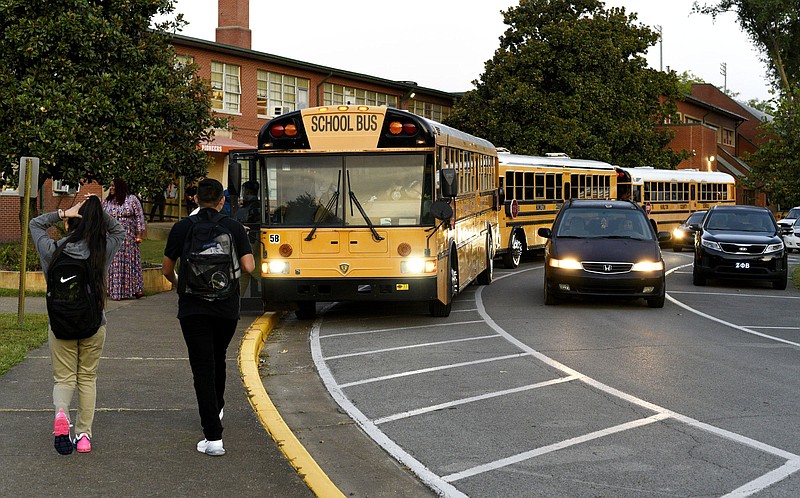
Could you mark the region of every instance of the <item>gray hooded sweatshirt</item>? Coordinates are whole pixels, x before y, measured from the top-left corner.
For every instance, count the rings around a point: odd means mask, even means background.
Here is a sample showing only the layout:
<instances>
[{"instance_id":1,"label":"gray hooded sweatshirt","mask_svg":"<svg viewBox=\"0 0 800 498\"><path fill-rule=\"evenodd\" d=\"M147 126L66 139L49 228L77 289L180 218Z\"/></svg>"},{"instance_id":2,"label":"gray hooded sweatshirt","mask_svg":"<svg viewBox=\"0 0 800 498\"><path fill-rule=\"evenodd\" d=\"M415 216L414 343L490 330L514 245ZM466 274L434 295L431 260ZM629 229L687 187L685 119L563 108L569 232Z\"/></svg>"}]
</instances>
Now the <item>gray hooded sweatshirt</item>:
<instances>
[{"instance_id":1,"label":"gray hooded sweatshirt","mask_svg":"<svg viewBox=\"0 0 800 498\"><path fill-rule=\"evenodd\" d=\"M66 241L66 237L56 241L50 238L47 229L62 220L56 212L43 214L31 220L29 226L32 238L39 255L44 276L46 281L49 267L56 249ZM105 227L107 231L105 268L103 273L106 273L114 255L121 245L126 234L123 226L113 217L104 212ZM80 241L67 243L63 251L76 259L88 259L90 252L85 239ZM105 308L103 311L101 325L106 325Z\"/></svg>"}]
</instances>

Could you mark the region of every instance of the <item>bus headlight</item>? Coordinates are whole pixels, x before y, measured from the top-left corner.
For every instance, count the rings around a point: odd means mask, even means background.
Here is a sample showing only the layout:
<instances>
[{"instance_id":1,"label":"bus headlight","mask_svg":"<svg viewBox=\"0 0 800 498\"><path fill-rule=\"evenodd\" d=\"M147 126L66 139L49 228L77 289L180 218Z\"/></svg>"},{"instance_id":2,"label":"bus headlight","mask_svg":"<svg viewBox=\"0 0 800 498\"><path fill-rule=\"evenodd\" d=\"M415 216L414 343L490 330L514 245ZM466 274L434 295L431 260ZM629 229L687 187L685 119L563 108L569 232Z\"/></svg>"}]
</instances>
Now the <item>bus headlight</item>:
<instances>
[{"instance_id":1,"label":"bus headlight","mask_svg":"<svg viewBox=\"0 0 800 498\"><path fill-rule=\"evenodd\" d=\"M632 271L643 272L650 272L661 271L664 269L664 265L662 261L654 262L647 261L644 261L633 264Z\"/></svg>"},{"instance_id":2,"label":"bus headlight","mask_svg":"<svg viewBox=\"0 0 800 498\"><path fill-rule=\"evenodd\" d=\"M288 262L276 260L274 260L264 264L265 268L261 268L268 270L264 273L275 274L288 274L290 266Z\"/></svg>"},{"instance_id":3,"label":"bus headlight","mask_svg":"<svg viewBox=\"0 0 800 498\"><path fill-rule=\"evenodd\" d=\"M556 268L566 269L573 270L578 270L582 269L582 265L579 261L572 259L559 259L551 258L549 261L549 266Z\"/></svg>"},{"instance_id":4,"label":"bus headlight","mask_svg":"<svg viewBox=\"0 0 800 498\"><path fill-rule=\"evenodd\" d=\"M400 270L401 268L401 273L434 273L436 270L436 260L427 260L420 258L412 258L407 260L401 261Z\"/></svg>"}]
</instances>

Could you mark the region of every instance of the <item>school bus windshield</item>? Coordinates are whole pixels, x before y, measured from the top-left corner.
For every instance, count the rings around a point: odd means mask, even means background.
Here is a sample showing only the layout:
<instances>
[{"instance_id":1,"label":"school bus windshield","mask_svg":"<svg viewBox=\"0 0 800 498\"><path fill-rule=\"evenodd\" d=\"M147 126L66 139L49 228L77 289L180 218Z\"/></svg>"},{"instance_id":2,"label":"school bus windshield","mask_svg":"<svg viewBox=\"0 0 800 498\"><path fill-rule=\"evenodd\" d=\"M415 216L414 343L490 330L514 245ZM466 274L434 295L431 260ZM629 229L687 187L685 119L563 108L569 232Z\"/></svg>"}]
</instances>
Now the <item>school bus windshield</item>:
<instances>
[{"instance_id":1,"label":"school bus windshield","mask_svg":"<svg viewBox=\"0 0 800 498\"><path fill-rule=\"evenodd\" d=\"M269 181L270 224L300 227L367 226L399 226L430 225L432 220L428 212L431 198L430 173L426 171L424 154L403 155L302 155L267 157L266 164Z\"/></svg>"}]
</instances>

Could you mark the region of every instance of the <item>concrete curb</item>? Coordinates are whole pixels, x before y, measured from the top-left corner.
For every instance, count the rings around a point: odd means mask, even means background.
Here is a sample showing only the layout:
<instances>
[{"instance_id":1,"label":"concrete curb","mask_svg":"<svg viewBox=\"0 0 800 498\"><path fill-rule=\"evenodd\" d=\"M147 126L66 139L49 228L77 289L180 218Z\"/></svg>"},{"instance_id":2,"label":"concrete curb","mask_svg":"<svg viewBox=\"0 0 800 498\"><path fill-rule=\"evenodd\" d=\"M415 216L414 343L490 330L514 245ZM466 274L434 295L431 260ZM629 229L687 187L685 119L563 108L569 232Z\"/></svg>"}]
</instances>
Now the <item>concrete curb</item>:
<instances>
[{"instance_id":1,"label":"concrete curb","mask_svg":"<svg viewBox=\"0 0 800 498\"><path fill-rule=\"evenodd\" d=\"M323 471L290 429L281 416L266 392L258 369L260 354L268 337L281 315L280 313L264 313L261 317L257 318L245 332L240 344L238 360L241 378L251 405L261 422L292 466L314 494L321 497L344 497L344 495Z\"/></svg>"}]
</instances>

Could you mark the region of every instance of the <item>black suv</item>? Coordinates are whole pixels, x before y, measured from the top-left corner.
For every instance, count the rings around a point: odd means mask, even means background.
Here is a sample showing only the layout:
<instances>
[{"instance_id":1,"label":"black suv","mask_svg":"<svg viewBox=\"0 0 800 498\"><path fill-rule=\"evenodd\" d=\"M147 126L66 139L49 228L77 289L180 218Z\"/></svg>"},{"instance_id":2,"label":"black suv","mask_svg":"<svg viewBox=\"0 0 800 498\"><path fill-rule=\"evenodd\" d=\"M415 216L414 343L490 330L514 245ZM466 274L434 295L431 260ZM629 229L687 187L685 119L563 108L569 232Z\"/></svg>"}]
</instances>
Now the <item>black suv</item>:
<instances>
[{"instance_id":1,"label":"black suv","mask_svg":"<svg viewBox=\"0 0 800 498\"><path fill-rule=\"evenodd\" d=\"M537 233L548 240L545 248L544 301L546 305L557 304L562 296L611 296L644 298L650 307L662 308L665 301L665 266L658 242L671 240L670 232L660 232L656 234L644 211L632 201L591 200L573 200L566 201L557 215L552 228L540 228Z\"/></svg>"},{"instance_id":2,"label":"black suv","mask_svg":"<svg viewBox=\"0 0 800 498\"><path fill-rule=\"evenodd\" d=\"M713 206L708 211L700 224L694 227L697 231L693 269L693 283L697 286L705 285L707 278L736 279L751 279L771 281L773 288L781 290L787 288L787 252L778 226L772 213L766 208L738 205L736 206Z\"/></svg>"}]
</instances>

